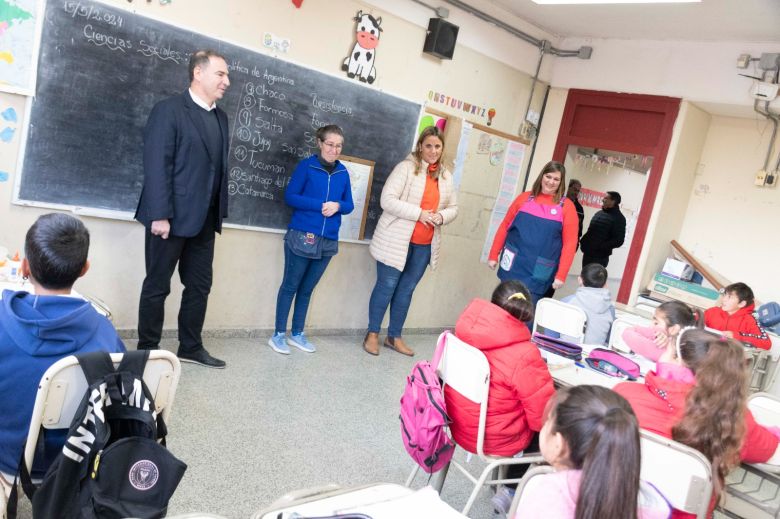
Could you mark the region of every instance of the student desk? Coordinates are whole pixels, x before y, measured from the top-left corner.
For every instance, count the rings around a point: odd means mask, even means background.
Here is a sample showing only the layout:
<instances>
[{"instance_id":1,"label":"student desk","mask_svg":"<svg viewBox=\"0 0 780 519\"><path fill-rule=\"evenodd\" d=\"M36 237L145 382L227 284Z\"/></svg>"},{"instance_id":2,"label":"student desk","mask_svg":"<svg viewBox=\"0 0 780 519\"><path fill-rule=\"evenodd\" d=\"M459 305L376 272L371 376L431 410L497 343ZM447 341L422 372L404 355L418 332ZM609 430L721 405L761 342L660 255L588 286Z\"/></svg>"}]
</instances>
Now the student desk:
<instances>
[{"instance_id":1,"label":"student desk","mask_svg":"<svg viewBox=\"0 0 780 519\"><path fill-rule=\"evenodd\" d=\"M2 292L5 290L20 291L22 290L34 294L34 286L28 281L19 280L21 281L0 281L0 301L2 298ZM106 304L98 299L93 297L83 295L74 290L71 291L71 296L83 299L89 302L98 313L106 317L110 320L112 319L111 313Z\"/></svg>"},{"instance_id":2,"label":"student desk","mask_svg":"<svg viewBox=\"0 0 780 519\"><path fill-rule=\"evenodd\" d=\"M547 362L548 368L556 386L561 387L567 387L579 385L597 385L610 388L621 382L626 381L626 379L607 375L594 370L587 366L584 360L576 362L546 351L540 350L540 352ZM626 357L638 363L642 374L654 368L655 363L636 355L620 353ZM583 356L596 347L606 348L602 345L592 345L582 344ZM639 377L636 382L642 382L644 377Z\"/></svg>"},{"instance_id":3,"label":"student desk","mask_svg":"<svg viewBox=\"0 0 780 519\"><path fill-rule=\"evenodd\" d=\"M320 489L298 491L284 496L268 507L254 514L251 519L290 519L300 517L329 517L337 514L347 517L368 517L372 519L394 519L402 517L414 518L419 517L423 518L434 517L438 519L452 519L465 517L442 501L436 491L429 486L416 491L397 484L381 483L343 490L334 485Z\"/></svg>"}]
</instances>

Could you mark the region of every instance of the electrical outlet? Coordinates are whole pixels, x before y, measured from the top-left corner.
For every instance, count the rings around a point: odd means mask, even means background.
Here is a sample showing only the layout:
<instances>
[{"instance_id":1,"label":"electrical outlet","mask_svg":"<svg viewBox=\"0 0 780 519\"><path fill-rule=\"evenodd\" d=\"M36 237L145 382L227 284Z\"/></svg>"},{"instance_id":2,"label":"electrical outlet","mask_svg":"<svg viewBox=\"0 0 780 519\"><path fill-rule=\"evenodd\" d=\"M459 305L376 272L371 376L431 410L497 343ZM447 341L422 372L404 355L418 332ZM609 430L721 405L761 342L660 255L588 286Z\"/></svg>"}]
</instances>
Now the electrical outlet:
<instances>
[{"instance_id":1,"label":"electrical outlet","mask_svg":"<svg viewBox=\"0 0 780 519\"><path fill-rule=\"evenodd\" d=\"M737 62L737 68L743 69L747 68L751 60L751 58L750 54L742 54L738 57Z\"/></svg>"},{"instance_id":2,"label":"electrical outlet","mask_svg":"<svg viewBox=\"0 0 780 519\"><path fill-rule=\"evenodd\" d=\"M754 184L757 186L764 186L767 180L767 172L763 170L759 170L756 175L754 180Z\"/></svg>"},{"instance_id":3,"label":"electrical outlet","mask_svg":"<svg viewBox=\"0 0 780 519\"><path fill-rule=\"evenodd\" d=\"M778 176L778 172L776 171L773 173L767 174L765 184L766 187L775 187L777 184Z\"/></svg>"}]
</instances>

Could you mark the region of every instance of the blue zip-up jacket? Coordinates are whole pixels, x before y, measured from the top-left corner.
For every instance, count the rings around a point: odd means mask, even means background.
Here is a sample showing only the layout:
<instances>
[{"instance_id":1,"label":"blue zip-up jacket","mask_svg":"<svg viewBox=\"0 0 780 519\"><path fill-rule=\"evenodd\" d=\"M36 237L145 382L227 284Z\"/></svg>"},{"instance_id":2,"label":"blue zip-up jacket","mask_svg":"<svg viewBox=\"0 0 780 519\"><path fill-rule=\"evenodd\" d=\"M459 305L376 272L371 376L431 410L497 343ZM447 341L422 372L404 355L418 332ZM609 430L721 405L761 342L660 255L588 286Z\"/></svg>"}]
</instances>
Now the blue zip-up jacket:
<instances>
[{"instance_id":1,"label":"blue zip-up jacket","mask_svg":"<svg viewBox=\"0 0 780 519\"><path fill-rule=\"evenodd\" d=\"M125 351L125 347L108 319L97 313L90 303L80 298L57 295L32 295L22 291L4 290L0 303L0 471L10 474L15 474L26 439L38 385L43 373L55 362L67 356L101 350L111 353ZM45 446L45 456L36 457L35 468L43 471L62 448L68 430L47 430L44 436Z\"/></svg>"},{"instance_id":2,"label":"blue zip-up jacket","mask_svg":"<svg viewBox=\"0 0 780 519\"><path fill-rule=\"evenodd\" d=\"M305 232L310 232L328 239L337 240L341 221L341 215L350 213L354 210L349 174L345 166L337 160L333 172L329 173L320 163L319 159L315 154L298 163L285 192L285 201L294 211L288 228ZM322 216L322 204L329 201L339 202L340 210L330 217Z\"/></svg>"}]
</instances>

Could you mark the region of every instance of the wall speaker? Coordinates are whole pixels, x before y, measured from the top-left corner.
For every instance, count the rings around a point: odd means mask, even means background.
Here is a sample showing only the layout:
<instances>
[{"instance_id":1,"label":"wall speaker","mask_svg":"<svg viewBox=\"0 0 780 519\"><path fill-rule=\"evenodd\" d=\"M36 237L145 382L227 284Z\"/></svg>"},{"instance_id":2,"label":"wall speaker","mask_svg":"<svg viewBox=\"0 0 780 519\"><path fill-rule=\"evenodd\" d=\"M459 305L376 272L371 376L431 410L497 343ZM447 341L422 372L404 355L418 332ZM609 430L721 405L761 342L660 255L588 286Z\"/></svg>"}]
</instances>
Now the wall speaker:
<instances>
[{"instance_id":1,"label":"wall speaker","mask_svg":"<svg viewBox=\"0 0 780 519\"><path fill-rule=\"evenodd\" d=\"M430 18L429 25L423 51L441 59L452 59L454 52L459 28L453 24L441 18Z\"/></svg>"}]
</instances>

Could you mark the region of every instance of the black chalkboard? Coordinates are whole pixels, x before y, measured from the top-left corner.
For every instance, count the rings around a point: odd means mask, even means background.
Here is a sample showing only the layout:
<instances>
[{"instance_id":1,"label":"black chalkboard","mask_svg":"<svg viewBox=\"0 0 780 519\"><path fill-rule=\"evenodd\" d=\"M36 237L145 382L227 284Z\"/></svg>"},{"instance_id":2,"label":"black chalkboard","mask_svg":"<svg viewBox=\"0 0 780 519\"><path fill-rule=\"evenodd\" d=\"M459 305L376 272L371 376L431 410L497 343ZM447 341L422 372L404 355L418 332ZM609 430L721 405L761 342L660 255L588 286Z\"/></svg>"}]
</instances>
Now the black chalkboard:
<instances>
[{"instance_id":1,"label":"black chalkboard","mask_svg":"<svg viewBox=\"0 0 780 519\"><path fill-rule=\"evenodd\" d=\"M252 227L285 228L291 214L283 199L283 191L298 160L317 152L314 133L320 125L334 123L345 129L344 154L376 162L366 225L366 238L371 236L380 213L379 194L390 171L412 148L421 106L349 80L319 72L97 2L50 0L47 5L39 60L37 90L32 105L21 176L15 201L134 212L142 185L142 131L151 108L158 101L188 88L187 65L191 51L211 47L227 57L232 85L219 105L229 114L231 135L229 167L230 223Z\"/></svg>"}]
</instances>

